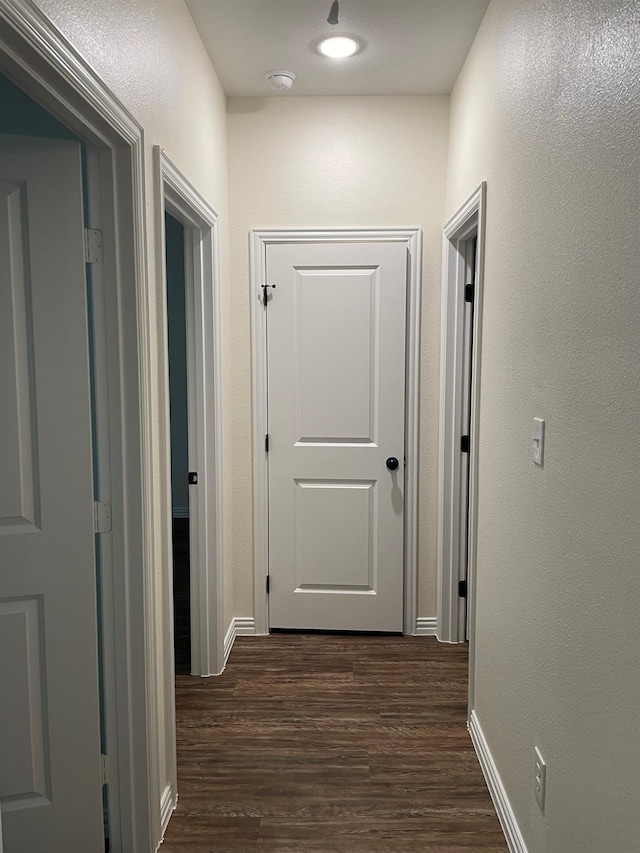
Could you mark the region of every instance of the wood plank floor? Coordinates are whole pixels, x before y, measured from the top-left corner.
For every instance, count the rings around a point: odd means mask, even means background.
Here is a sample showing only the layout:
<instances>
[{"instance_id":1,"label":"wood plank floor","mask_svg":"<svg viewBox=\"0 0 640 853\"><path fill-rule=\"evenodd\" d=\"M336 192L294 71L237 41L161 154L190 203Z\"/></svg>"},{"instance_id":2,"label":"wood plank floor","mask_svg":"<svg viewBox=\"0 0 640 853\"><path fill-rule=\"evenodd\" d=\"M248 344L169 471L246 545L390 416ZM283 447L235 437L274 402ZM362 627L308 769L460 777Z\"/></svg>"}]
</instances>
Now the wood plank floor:
<instances>
[{"instance_id":1,"label":"wood plank floor","mask_svg":"<svg viewBox=\"0 0 640 853\"><path fill-rule=\"evenodd\" d=\"M432 638L274 634L268 637L238 637L222 677L206 679L177 676L178 789L179 802L168 829L161 853L402 853L471 853L505 853L507 848L465 726L467 663L466 647L439 644Z\"/></svg>"}]
</instances>

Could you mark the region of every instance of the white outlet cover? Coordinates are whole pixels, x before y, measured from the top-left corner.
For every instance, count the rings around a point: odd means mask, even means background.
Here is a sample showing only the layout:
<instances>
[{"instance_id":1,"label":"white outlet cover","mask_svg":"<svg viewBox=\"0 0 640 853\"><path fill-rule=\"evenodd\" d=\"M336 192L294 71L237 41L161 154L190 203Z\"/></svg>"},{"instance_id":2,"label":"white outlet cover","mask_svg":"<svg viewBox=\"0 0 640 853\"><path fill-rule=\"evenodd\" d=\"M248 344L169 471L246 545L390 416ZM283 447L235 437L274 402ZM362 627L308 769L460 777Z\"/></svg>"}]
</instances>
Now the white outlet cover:
<instances>
[{"instance_id":1,"label":"white outlet cover","mask_svg":"<svg viewBox=\"0 0 640 853\"><path fill-rule=\"evenodd\" d=\"M534 749L534 790L537 803L544 814L546 797L546 764L539 750L536 746Z\"/></svg>"}]
</instances>

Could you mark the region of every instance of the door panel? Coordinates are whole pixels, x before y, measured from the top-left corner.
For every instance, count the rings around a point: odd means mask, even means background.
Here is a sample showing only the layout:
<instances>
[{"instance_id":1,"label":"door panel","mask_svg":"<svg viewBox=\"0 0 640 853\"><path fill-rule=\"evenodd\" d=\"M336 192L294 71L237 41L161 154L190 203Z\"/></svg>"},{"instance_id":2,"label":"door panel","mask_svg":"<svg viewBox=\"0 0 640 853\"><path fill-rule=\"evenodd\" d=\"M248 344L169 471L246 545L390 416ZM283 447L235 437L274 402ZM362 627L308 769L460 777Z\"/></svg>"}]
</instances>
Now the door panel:
<instances>
[{"instance_id":1,"label":"door panel","mask_svg":"<svg viewBox=\"0 0 640 853\"><path fill-rule=\"evenodd\" d=\"M269 487L270 627L376 631L402 631L404 466L391 473L384 463L389 455L404 459L405 333L407 262L406 246L399 243L335 243L331 244L279 244L267 246L267 281L275 286L267 307L269 407Z\"/></svg>"},{"instance_id":2,"label":"door panel","mask_svg":"<svg viewBox=\"0 0 640 853\"><path fill-rule=\"evenodd\" d=\"M0 136L0 355L3 367L0 377L0 626L0 793L5 847L13 853L98 853L103 847L100 757L91 431L80 146L74 142Z\"/></svg>"},{"instance_id":3,"label":"door panel","mask_svg":"<svg viewBox=\"0 0 640 853\"><path fill-rule=\"evenodd\" d=\"M375 532L377 519L374 482L316 481L296 480L295 523L296 541L295 545L296 589L327 592L354 591L374 592L376 585ZM337 541L341 544L338 550L333 543Z\"/></svg>"},{"instance_id":4,"label":"door panel","mask_svg":"<svg viewBox=\"0 0 640 853\"><path fill-rule=\"evenodd\" d=\"M34 597L0 602L0 671L8 676L7 684L11 684L12 689L6 693L3 703L2 762L3 808L19 806L23 808L30 806L46 805L51 798L49 752L46 742L48 728L47 711L42 689L45 670L42 628L43 616L41 599Z\"/></svg>"},{"instance_id":5,"label":"door panel","mask_svg":"<svg viewBox=\"0 0 640 853\"><path fill-rule=\"evenodd\" d=\"M377 270L348 269L332 270L296 270L293 292L296 314L295 351L298 441L305 443L373 443L375 429L378 337L377 332L378 315Z\"/></svg>"},{"instance_id":6,"label":"door panel","mask_svg":"<svg viewBox=\"0 0 640 853\"><path fill-rule=\"evenodd\" d=\"M0 185L0 274L3 285L0 289L0 363L3 367L0 373L0 433L2 437L2 449L0 453L0 530L5 533L11 528L34 529L37 525L38 488L36 476L37 464L34 455L34 408L32 315L30 294L25 253L27 246L25 198L20 182L13 180L1 180Z\"/></svg>"}]
</instances>

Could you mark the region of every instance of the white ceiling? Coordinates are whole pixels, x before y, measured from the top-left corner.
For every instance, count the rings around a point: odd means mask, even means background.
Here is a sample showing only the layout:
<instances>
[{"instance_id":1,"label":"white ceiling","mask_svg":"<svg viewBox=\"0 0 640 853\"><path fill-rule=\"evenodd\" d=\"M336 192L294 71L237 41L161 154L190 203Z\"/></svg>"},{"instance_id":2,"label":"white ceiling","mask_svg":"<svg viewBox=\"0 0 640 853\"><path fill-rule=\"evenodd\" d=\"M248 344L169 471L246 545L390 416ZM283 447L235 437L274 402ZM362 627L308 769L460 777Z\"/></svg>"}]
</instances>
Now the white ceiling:
<instances>
[{"instance_id":1,"label":"white ceiling","mask_svg":"<svg viewBox=\"0 0 640 853\"><path fill-rule=\"evenodd\" d=\"M187 4L227 94L231 96L288 96L272 91L265 79L266 72L273 70L292 70L297 76L291 95L357 95L448 94L452 88L490 0L340 0L340 21L336 27L326 23L332 0L187 0ZM320 38L337 33L353 34L365 43L364 50L350 59L332 60L320 56L314 48Z\"/></svg>"}]
</instances>

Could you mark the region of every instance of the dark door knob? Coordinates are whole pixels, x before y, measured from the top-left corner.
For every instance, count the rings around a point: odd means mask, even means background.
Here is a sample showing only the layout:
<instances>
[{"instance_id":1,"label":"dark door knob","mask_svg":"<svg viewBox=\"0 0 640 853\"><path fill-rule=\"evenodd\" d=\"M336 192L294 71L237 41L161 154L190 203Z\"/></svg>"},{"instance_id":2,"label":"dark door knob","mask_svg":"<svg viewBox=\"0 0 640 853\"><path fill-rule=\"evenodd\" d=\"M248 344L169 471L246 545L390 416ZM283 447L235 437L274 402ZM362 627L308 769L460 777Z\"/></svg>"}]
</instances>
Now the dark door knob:
<instances>
[{"instance_id":1,"label":"dark door knob","mask_svg":"<svg viewBox=\"0 0 640 853\"><path fill-rule=\"evenodd\" d=\"M386 459L386 466L390 471L394 471L398 469L399 465L399 460L395 457L392 456Z\"/></svg>"}]
</instances>

